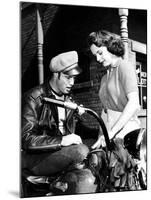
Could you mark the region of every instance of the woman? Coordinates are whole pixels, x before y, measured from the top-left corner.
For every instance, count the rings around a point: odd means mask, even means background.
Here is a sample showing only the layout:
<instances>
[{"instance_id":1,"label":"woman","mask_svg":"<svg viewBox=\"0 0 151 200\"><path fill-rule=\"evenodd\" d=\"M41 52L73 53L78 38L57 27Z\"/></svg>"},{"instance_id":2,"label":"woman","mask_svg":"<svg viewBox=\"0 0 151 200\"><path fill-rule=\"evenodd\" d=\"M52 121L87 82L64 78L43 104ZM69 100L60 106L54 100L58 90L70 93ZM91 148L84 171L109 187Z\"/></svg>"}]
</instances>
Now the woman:
<instances>
[{"instance_id":1,"label":"woman","mask_svg":"<svg viewBox=\"0 0 151 200\"><path fill-rule=\"evenodd\" d=\"M135 67L129 62L123 59L124 51L124 46L122 41L119 37L104 30L90 33L88 39L88 43L91 53L95 56L97 61L103 65L107 69L107 73L102 77L99 93L99 96L102 103L104 112L102 112L102 117L106 124L108 131L110 139L117 137L123 138L128 133L133 132L139 132L140 128L140 121L138 120L137 113L140 107L139 102L139 97L138 93L137 80L135 71ZM94 144L92 148L98 148L99 146L104 144L103 136L99 136L98 141Z\"/></svg>"}]
</instances>

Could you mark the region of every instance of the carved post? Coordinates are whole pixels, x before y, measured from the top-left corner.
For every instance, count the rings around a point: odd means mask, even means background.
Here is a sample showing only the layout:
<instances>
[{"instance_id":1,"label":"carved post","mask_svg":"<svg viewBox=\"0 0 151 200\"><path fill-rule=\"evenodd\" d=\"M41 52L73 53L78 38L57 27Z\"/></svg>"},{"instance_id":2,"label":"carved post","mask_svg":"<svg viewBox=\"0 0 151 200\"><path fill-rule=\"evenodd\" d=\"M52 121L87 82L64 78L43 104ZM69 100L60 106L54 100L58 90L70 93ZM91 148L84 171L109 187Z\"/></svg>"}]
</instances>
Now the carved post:
<instances>
[{"instance_id":1,"label":"carved post","mask_svg":"<svg viewBox=\"0 0 151 200\"><path fill-rule=\"evenodd\" d=\"M127 24L128 18L127 20L128 14L128 9L119 9L119 13L121 25L120 28L121 33L121 37L125 47L125 52L124 59L128 59L128 29Z\"/></svg>"},{"instance_id":2,"label":"carved post","mask_svg":"<svg viewBox=\"0 0 151 200\"><path fill-rule=\"evenodd\" d=\"M37 54L38 58L38 68L39 80L39 84L42 84L44 81L44 73L43 58L43 32L42 25L40 17L39 11L37 8L37 26L38 42L37 46L38 48L38 56Z\"/></svg>"}]
</instances>

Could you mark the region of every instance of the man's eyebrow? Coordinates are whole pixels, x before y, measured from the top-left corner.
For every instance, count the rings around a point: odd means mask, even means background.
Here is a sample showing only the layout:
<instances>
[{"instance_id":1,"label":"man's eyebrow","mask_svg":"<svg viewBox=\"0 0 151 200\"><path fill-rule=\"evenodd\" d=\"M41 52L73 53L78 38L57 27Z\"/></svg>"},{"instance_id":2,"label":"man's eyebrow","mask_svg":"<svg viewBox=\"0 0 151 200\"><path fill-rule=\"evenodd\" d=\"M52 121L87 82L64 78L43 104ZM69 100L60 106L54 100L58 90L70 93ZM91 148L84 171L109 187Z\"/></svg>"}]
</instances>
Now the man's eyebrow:
<instances>
[{"instance_id":1,"label":"man's eyebrow","mask_svg":"<svg viewBox=\"0 0 151 200\"><path fill-rule=\"evenodd\" d=\"M66 77L73 78L71 77L75 78L76 76L77 75L73 75L65 74Z\"/></svg>"}]
</instances>

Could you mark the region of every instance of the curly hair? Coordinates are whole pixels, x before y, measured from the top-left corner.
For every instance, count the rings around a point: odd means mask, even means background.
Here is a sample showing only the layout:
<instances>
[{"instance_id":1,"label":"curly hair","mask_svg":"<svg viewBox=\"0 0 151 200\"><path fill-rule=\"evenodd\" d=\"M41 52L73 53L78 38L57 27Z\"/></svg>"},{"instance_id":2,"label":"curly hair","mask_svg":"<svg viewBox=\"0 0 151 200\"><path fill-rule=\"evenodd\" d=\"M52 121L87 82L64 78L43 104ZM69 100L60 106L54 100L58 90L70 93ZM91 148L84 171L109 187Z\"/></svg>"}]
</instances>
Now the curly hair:
<instances>
[{"instance_id":1,"label":"curly hair","mask_svg":"<svg viewBox=\"0 0 151 200\"><path fill-rule=\"evenodd\" d=\"M104 30L100 30L95 32L90 33L87 39L87 42L89 47L93 44L94 44L99 47L104 46L106 46L108 51L113 54L117 56L123 56L125 51L124 50L124 45L120 37L114 34Z\"/></svg>"}]
</instances>

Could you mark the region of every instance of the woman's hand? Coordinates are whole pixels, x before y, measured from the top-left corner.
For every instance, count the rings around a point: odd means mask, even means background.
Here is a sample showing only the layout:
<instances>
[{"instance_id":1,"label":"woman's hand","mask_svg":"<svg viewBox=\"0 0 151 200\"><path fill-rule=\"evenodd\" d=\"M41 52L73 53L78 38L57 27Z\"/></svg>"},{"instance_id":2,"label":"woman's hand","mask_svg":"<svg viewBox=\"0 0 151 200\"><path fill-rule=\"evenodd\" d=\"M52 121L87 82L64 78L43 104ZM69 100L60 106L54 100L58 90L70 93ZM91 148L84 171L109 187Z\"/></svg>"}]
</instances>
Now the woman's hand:
<instances>
[{"instance_id":1,"label":"woman's hand","mask_svg":"<svg viewBox=\"0 0 151 200\"><path fill-rule=\"evenodd\" d=\"M111 131L108 131L109 138L110 140L115 138L119 138L123 139L124 137L123 133L120 131L116 132L116 134L113 130L109 130Z\"/></svg>"},{"instance_id":2,"label":"woman's hand","mask_svg":"<svg viewBox=\"0 0 151 200\"><path fill-rule=\"evenodd\" d=\"M109 132L108 130L108 135L110 140L114 138L116 136L116 132L115 134L111 129Z\"/></svg>"}]
</instances>

